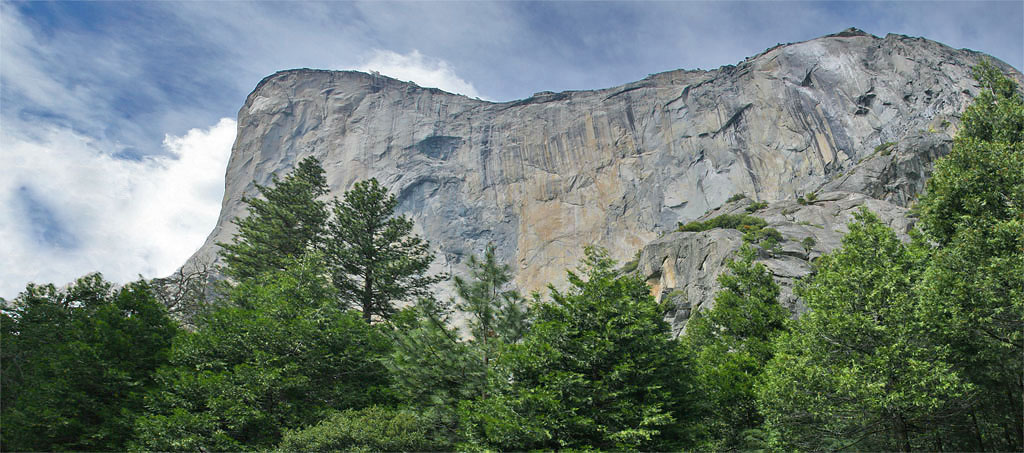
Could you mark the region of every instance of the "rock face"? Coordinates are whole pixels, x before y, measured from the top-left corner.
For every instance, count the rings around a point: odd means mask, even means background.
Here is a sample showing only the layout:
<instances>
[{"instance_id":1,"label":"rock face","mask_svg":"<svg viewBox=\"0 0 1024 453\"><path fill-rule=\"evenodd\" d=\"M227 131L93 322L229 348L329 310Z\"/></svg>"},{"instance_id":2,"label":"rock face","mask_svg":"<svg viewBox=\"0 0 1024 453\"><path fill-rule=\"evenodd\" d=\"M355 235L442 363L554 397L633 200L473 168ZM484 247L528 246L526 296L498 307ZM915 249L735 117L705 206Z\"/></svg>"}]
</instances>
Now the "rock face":
<instances>
[{"instance_id":1,"label":"rock face","mask_svg":"<svg viewBox=\"0 0 1024 453\"><path fill-rule=\"evenodd\" d=\"M781 288L780 303L796 315L806 309L793 292L794 281L811 273L811 262L823 254L838 248L854 213L863 207L873 212L905 239L912 226L906 208L859 193L847 192L819 193L814 201L803 204L790 200L769 203L767 207L749 214L767 221L769 227L781 233L783 240L774 248L758 247L758 261L765 265ZM711 307L715 293L721 289L716 277L727 270L726 263L744 243L742 232L732 229L714 229L702 232L672 232L646 245L637 258L636 271L645 276L657 300L669 299L675 309L668 315L676 333L680 332L693 312ZM726 214L746 214L753 201L745 199L725 205L703 216L702 220ZM804 244L805 238L811 238L813 242Z\"/></svg>"},{"instance_id":2,"label":"rock face","mask_svg":"<svg viewBox=\"0 0 1024 453\"><path fill-rule=\"evenodd\" d=\"M312 154L323 161L332 195L340 195L357 181L374 176L400 198L399 212L412 216L420 232L438 250L437 271L461 273L466 258L494 242L502 260L513 264L519 286L528 291L562 280L565 268L576 265L586 244L603 245L616 259L627 260L643 247L645 272L654 272L656 254L674 257L675 284L664 270L657 291L682 287L698 307L713 288L714 271L692 280L679 277L699 248L723 260L736 237L728 231L709 232L702 240L674 232L678 222L693 220L722 205L735 192L760 200L778 200L764 214L795 238L804 233L821 237L818 244L835 244L838 239L785 219L816 221L828 231L840 231L853 205L861 202L892 211L892 222L901 223L902 209L922 187L932 160L948 151L959 115L978 90L968 73L983 55L918 38L890 35L882 39L853 29L806 42L777 46L735 65L708 71L671 71L618 87L593 91L545 92L520 101L493 104L372 74L308 70L283 71L265 78L248 97L238 116L238 132L227 171L225 196L218 224L192 262L209 261L217 254L217 241L229 241L235 231L231 219L246 214L242 197L256 194L254 183L267 184L274 173L285 174L301 159ZM781 214L798 195L822 189L839 194L826 205L803 207L787 217ZM803 266L780 256L779 278L794 278ZM875 148L887 141L897 145L886 153ZM996 62L1020 81L1019 72Z\"/></svg>"}]
</instances>

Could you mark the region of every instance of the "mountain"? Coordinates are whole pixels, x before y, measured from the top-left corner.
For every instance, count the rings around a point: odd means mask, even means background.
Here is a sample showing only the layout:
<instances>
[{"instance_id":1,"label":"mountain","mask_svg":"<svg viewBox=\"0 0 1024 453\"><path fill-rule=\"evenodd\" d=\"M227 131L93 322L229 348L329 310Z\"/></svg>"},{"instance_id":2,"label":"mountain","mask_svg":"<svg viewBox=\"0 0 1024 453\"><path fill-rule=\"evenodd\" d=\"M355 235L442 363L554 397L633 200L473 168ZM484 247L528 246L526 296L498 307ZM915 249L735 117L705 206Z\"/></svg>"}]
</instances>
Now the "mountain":
<instances>
[{"instance_id":1,"label":"mountain","mask_svg":"<svg viewBox=\"0 0 1024 453\"><path fill-rule=\"evenodd\" d=\"M761 256L784 286L809 270L808 260L837 246L849 215L857 206L868 205L904 233L910 226L906 208L921 190L934 160L948 152L961 113L978 91L969 70L986 56L970 50L959 50L925 39L891 34L881 38L850 28L839 33L799 43L776 46L736 64L712 70L679 70L656 74L636 82L600 90L538 93L528 99L494 104L374 74L302 69L278 72L260 82L239 111L237 136L226 174L226 190L217 226L189 263L211 262L217 255L216 241L229 241L236 230L230 220L247 212L241 197L257 195L254 183L267 184L275 173L283 175L307 155L323 161L332 195L340 195L356 181L374 176L399 197L399 212L413 217L418 230L438 251L435 270L459 274L468 258L494 242L500 259L513 265L517 284L526 291L542 289L548 282L561 282L566 268L574 267L587 244L603 245L619 261L633 260L658 295L676 301L675 325L680 328L691 311L710 302L716 276L741 242L738 230L675 233L678 223L743 210L755 200L769 203L752 213L783 234L781 243ZM1017 80L1024 80L1019 72L998 61L994 62ZM799 304L787 289L783 302L798 311ZM807 251L799 242L811 235L817 244ZM810 193L818 196L812 203L796 203ZM747 199L726 203L735 194L745 194Z\"/></svg>"}]
</instances>

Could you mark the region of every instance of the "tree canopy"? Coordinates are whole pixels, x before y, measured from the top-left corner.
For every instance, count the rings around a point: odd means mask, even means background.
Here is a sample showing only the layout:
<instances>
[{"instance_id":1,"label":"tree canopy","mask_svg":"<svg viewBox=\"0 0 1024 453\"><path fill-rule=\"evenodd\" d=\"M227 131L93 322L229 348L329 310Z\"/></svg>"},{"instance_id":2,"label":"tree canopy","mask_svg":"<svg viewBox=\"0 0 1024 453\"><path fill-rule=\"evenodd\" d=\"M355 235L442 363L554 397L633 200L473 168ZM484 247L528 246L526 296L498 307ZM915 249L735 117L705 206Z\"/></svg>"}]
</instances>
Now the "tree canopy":
<instances>
[{"instance_id":1,"label":"tree canopy","mask_svg":"<svg viewBox=\"0 0 1024 453\"><path fill-rule=\"evenodd\" d=\"M419 297L428 295L428 288L445 277L426 275L434 256L427 241L412 233L413 223L408 217L395 215L397 200L374 178L356 183L340 201L336 199L332 204L333 216L328 226L329 236L326 247L334 283L339 291L339 296L344 303L362 310L364 319L368 322L375 316L384 320L396 313L395 303L399 301L413 301Z\"/></svg>"},{"instance_id":2,"label":"tree canopy","mask_svg":"<svg viewBox=\"0 0 1024 453\"><path fill-rule=\"evenodd\" d=\"M131 437L133 418L144 413L143 395L154 386L154 373L165 361L177 328L145 283L138 282L116 289L99 274L89 274L63 290L50 285L30 285L0 315L0 343L2 347L2 438L3 449L9 451L91 450L100 451L120 450Z\"/></svg>"},{"instance_id":3,"label":"tree canopy","mask_svg":"<svg viewBox=\"0 0 1024 453\"><path fill-rule=\"evenodd\" d=\"M231 221L239 228L231 243L217 243L221 248L221 254L226 264L224 270L227 275L239 280L254 278L268 271L281 270L289 260L297 258L322 244L328 215L326 203L317 199L327 193L325 173L318 160L310 157L300 162L295 170L281 180L275 175L270 186L255 185L262 197L242 199L248 206L248 215Z\"/></svg>"}]
</instances>

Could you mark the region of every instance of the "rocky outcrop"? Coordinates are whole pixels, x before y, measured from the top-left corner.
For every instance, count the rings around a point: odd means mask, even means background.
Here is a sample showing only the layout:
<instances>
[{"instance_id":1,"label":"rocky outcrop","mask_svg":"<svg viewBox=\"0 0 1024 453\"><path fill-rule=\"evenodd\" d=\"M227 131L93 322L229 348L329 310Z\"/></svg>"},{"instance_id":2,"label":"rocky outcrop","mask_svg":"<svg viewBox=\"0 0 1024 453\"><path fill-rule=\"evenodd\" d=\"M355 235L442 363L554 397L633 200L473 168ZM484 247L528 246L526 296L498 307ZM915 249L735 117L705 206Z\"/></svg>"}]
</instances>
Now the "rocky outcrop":
<instances>
[{"instance_id":1,"label":"rocky outcrop","mask_svg":"<svg viewBox=\"0 0 1024 453\"><path fill-rule=\"evenodd\" d=\"M862 194L849 192L816 193L813 201L801 203L794 200L771 202L768 206L750 213L752 201L746 198L724 205L697 220L705 220L722 215L748 214L765 220L770 228L777 230L783 238L775 247L755 247L758 251L757 261L765 265L781 288L780 303L796 315L806 309L793 293L793 283L811 272L813 260L839 247L854 213L865 208L875 213L899 235L905 239L912 226L906 208ZM671 232L647 244L641 251L635 263L627 263L645 277L657 299L670 301L674 309L668 316L676 332L680 332L693 312L713 306L714 294L721 288L716 278L726 270L726 262L731 259L744 243L743 234L735 229L718 228L700 232Z\"/></svg>"},{"instance_id":2,"label":"rocky outcrop","mask_svg":"<svg viewBox=\"0 0 1024 453\"><path fill-rule=\"evenodd\" d=\"M284 71L265 78L251 93L239 113L238 132L226 176L226 192L218 224L192 262L207 262L217 255L216 241L229 241L235 229L230 220L245 213L242 197L255 195L254 183L267 184L274 173L285 174L298 160L311 155L323 160L332 195L340 195L357 180L375 177L399 196L399 211L410 216L439 253L434 270L459 273L467 257L494 243L501 259L514 265L517 283L527 292L561 280L589 243L603 245L616 259L627 260L651 240L662 244L679 223L694 219L720 206L735 192L760 200L789 200L818 189L863 193L903 207L918 190L931 160L948 150L948 139L955 131L958 115L978 91L968 71L983 56L923 39L894 35L878 38L854 29L831 36L772 48L739 64L710 71L670 71L622 86L593 91L547 92L514 102L492 103L421 87L374 74L308 70ZM874 149L887 142L897 142L896 150L886 155Z\"/></svg>"}]
</instances>

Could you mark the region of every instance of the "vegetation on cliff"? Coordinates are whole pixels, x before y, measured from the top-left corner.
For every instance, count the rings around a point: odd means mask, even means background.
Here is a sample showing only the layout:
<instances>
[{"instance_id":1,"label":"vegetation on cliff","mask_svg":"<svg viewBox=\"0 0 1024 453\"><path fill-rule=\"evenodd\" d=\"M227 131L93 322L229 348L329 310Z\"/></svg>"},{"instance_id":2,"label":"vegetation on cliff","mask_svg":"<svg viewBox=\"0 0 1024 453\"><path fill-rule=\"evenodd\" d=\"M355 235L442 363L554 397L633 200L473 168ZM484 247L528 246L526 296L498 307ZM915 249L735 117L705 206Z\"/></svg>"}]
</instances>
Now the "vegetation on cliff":
<instances>
[{"instance_id":1,"label":"vegetation on cliff","mask_svg":"<svg viewBox=\"0 0 1024 453\"><path fill-rule=\"evenodd\" d=\"M65 289L31 285L0 313L2 450L320 451L555 450L1024 450L1024 388L1020 358L1024 352L1024 107L1018 86L987 64L975 70L984 91L965 114L951 154L939 162L918 207L921 227L907 244L869 211L859 213L839 249L821 257L796 291L811 310L796 320L777 304L779 289L749 245L730 263L712 308L695 315L682 338L674 338L664 318L669 307L657 303L639 275L623 274L600 248L589 248L578 270L568 272L568 286L526 303L511 284L510 271L491 248L470 261L470 275L454 278L457 300L438 300L429 289L439 278L425 273L433 257L409 220L394 215L394 198L374 180L362 182L327 209L322 171L315 160L303 161L295 172L260 190L232 243L223 245L224 273L231 278L185 329L178 328L145 282L117 289L94 274ZM757 217L736 214L680 226L684 232L734 227L765 248L775 234Z\"/></svg>"}]
</instances>

